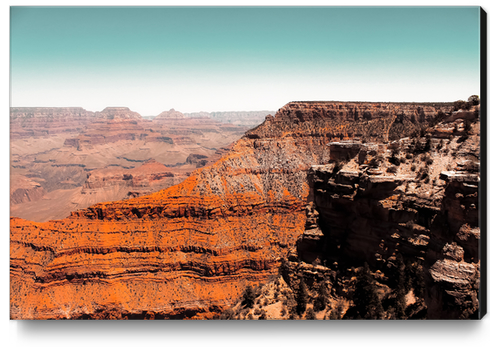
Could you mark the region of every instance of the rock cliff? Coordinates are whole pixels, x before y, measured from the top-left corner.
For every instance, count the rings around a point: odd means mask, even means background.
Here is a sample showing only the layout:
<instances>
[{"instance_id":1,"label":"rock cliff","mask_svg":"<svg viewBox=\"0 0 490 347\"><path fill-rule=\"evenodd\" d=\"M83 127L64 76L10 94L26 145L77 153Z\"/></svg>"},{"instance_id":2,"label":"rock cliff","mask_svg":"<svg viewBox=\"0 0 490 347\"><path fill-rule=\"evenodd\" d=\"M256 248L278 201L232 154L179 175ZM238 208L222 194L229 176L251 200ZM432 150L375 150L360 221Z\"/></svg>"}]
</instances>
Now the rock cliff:
<instances>
[{"instance_id":1,"label":"rock cliff","mask_svg":"<svg viewBox=\"0 0 490 347\"><path fill-rule=\"evenodd\" d=\"M425 268L427 280L432 273L434 297L440 294L439 284L451 292L459 291L459 301L467 303L468 287L476 284L461 278L454 285L445 280L459 271L463 276L477 275L478 264L474 256L474 240L480 232L464 212L447 218L457 218L461 242L452 237L426 238L435 209L455 209L452 195L446 198L444 184L436 171L422 172L417 180L430 180L422 186L414 185L412 175L393 176L385 166L360 167L377 156L390 153L388 140L401 138L422 128L441 113L447 117L453 108L451 104L358 103L332 102L294 102L286 105L256 128L249 131L215 164L199 169L182 183L150 195L128 200L98 204L74 212L65 220L37 223L11 218L11 318L16 319L105 318L186 318L213 317L236 301L247 285L265 283L269 277L277 272L281 259L295 253L305 261L326 247L318 261L364 260L371 264L390 260L391 252L396 251L429 258L436 262ZM312 217L311 202L317 205L318 217ZM339 171L340 160L348 161L353 167L345 166ZM470 140L466 145L469 151L478 144ZM449 260L440 258L443 253L456 255ZM406 124L394 131L394 124ZM411 232L409 220L416 221ZM459 268L447 276L448 269ZM469 208L475 202L468 197Z\"/></svg>"},{"instance_id":2,"label":"rock cliff","mask_svg":"<svg viewBox=\"0 0 490 347\"><path fill-rule=\"evenodd\" d=\"M43 136L57 134L73 134L78 132L97 118L95 113L79 107L67 108L56 108L40 107L36 108L26 107L16 107L10 109L10 139L17 139L26 138L34 136Z\"/></svg>"},{"instance_id":3,"label":"rock cliff","mask_svg":"<svg viewBox=\"0 0 490 347\"><path fill-rule=\"evenodd\" d=\"M476 317L478 313L478 286L480 263L479 256L480 236L478 212L479 196L479 175L467 167L459 167L452 158L465 156L457 137L424 147L423 153L416 153L410 141L391 142L391 148L382 154L377 149L369 149L373 158L363 157L364 145L356 146L358 153L343 165L334 164L312 167L309 178L313 189L313 207L319 214L313 225L318 226L315 234L306 229L297 248L299 259L311 263L319 260L329 268L339 263L346 268L368 263L372 271L379 271L389 275L396 261L396 256L401 255L407 264L416 262L423 267L425 279L424 286L427 290L419 299L427 305L426 318L449 319ZM465 140L464 145L479 157L479 138L476 134ZM375 171L371 162L375 157L378 161ZM446 172L447 169L460 170Z\"/></svg>"},{"instance_id":4,"label":"rock cliff","mask_svg":"<svg viewBox=\"0 0 490 347\"><path fill-rule=\"evenodd\" d=\"M480 183L479 171L480 149L478 106L464 112L452 112L424 132L428 136L418 136L382 143L349 141L330 142L330 164L312 166L308 174L310 190L303 233L282 263L280 272L287 285L278 278L255 290L256 298L253 305L244 305L245 296L220 316L224 319L339 319L343 318L412 319L460 319L481 317L480 306L480 223L479 219Z\"/></svg>"}]
</instances>

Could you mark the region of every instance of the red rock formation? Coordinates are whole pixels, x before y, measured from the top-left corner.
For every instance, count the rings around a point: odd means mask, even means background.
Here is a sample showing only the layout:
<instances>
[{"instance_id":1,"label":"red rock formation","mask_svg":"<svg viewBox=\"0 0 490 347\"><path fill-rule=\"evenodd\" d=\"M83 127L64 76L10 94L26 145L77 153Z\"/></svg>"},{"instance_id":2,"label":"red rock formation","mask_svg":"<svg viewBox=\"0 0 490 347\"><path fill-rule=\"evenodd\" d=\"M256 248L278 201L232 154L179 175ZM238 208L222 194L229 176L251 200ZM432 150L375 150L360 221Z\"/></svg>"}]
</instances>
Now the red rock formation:
<instances>
[{"instance_id":1,"label":"red rock formation","mask_svg":"<svg viewBox=\"0 0 490 347\"><path fill-rule=\"evenodd\" d=\"M10 110L10 138L13 139L25 138L35 136L42 136L58 134L71 134L78 133L86 126L96 119L96 114L78 107L68 108L44 108L46 107L32 108L12 107Z\"/></svg>"},{"instance_id":2,"label":"red rock formation","mask_svg":"<svg viewBox=\"0 0 490 347\"><path fill-rule=\"evenodd\" d=\"M248 311L239 300L221 315L222 319L258 319L262 316L268 319L302 319L313 316L317 319L333 319L366 317L361 309L372 302L367 288L373 288L374 294L382 303L380 307L372 306L367 313L380 319L450 319L481 318L480 301L480 271L479 186L479 128L477 107L467 119L461 133L453 133L451 138L430 141L428 137L410 139L406 138L386 144L366 143L351 141L332 142L328 144L332 163L312 166L309 175L311 203L307 204L304 231L295 247L291 248L287 260L283 260L280 270L282 277L271 280L256 292L256 305ZM453 128L462 120L459 112L439 119L440 123L426 131L432 135L435 128ZM306 284L306 314L298 313L294 297L299 297L300 283ZM367 266L372 285L363 285L363 302L359 300L359 276Z\"/></svg>"},{"instance_id":3,"label":"red rock formation","mask_svg":"<svg viewBox=\"0 0 490 347\"><path fill-rule=\"evenodd\" d=\"M106 168L90 172L87 176L87 180L84 185L84 188L92 189L97 188L104 187L108 185L117 185L122 184L134 187L139 187L151 185L165 177L174 177L172 170L154 160L148 160L142 165L136 168L128 170L124 170L120 168Z\"/></svg>"},{"instance_id":4,"label":"red rock formation","mask_svg":"<svg viewBox=\"0 0 490 347\"><path fill-rule=\"evenodd\" d=\"M307 219L306 208L310 192L307 175L313 165L326 165L330 160L330 142L355 138L386 141L398 114L411 114L427 122L440 110L450 109L448 104L423 104L294 102L285 106L273 117L268 117L262 125L248 132L232 149L213 165L198 170L182 183L151 195L124 201L97 204L75 212L67 219L42 223L34 223L15 218L11 218L11 319L187 317L218 312L235 300L247 284L263 282L275 271L280 261L303 233ZM383 203L379 205L361 204L357 213L371 213L385 224L395 218L398 225L411 215L411 211L391 212L399 201L390 198L403 178L382 177L367 179L364 194ZM338 208L349 203L355 178L347 173L333 186L339 196L344 195ZM362 222L352 242L351 255L365 241L370 242L370 233L362 235Z\"/></svg>"}]
</instances>

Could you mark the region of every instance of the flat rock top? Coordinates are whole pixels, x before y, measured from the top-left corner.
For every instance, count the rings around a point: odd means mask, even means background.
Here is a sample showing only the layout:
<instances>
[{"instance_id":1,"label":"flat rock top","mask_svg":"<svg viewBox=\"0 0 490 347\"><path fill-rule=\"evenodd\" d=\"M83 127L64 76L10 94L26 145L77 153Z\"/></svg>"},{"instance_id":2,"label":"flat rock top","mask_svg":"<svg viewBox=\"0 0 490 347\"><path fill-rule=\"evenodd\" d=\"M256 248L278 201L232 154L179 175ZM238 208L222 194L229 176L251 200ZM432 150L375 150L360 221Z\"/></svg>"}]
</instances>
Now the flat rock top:
<instances>
[{"instance_id":1,"label":"flat rock top","mask_svg":"<svg viewBox=\"0 0 490 347\"><path fill-rule=\"evenodd\" d=\"M153 119L155 121L156 119L156 121L168 118L186 118L186 116L182 113L172 108L168 111L164 111L162 112Z\"/></svg>"}]
</instances>

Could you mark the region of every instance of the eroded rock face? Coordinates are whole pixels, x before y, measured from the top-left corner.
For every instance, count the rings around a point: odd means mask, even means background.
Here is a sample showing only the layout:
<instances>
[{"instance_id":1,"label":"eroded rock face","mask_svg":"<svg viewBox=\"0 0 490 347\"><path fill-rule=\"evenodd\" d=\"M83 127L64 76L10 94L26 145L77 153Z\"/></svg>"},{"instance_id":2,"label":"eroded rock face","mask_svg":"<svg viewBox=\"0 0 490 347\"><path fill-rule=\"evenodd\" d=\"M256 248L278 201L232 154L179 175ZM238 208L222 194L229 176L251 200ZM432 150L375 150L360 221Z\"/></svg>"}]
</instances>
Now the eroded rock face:
<instances>
[{"instance_id":1,"label":"eroded rock face","mask_svg":"<svg viewBox=\"0 0 490 347\"><path fill-rule=\"evenodd\" d=\"M389 174L371 175L358 168L343 168L339 173L331 161L331 143L356 138L372 142L373 149L386 150L379 142L388 141L390 129L399 111L426 119L449 106L377 103L308 103L294 102L285 106L258 127L248 132L215 164L199 169L182 183L151 195L123 201L97 204L75 212L68 219L43 223L34 223L15 218L11 219L11 318L16 319L77 318L210 317L235 301L247 284L263 283L278 268L280 258L286 256L304 232L306 224L313 238L320 237L326 226L318 227L307 212L308 203L314 199L324 224L328 215L329 238L343 246L343 254L377 262L373 249L379 250L381 259L386 259L394 249L419 255L438 246L431 246L426 225L444 197L444 187L435 186L430 190L410 186L413 179ZM313 165L315 173L323 183L313 189L307 176ZM420 223L412 230L407 223L415 218ZM368 150L365 157L366 162L375 154ZM382 249L379 245L380 237L387 243ZM327 256L342 257L337 251Z\"/></svg>"},{"instance_id":2,"label":"eroded rock face","mask_svg":"<svg viewBox=\"0 0 490 347\"><path fill-rule=\"evenodd\" d=\"M20 107L10 108L10 139L17 139L26 138L34 136L44 136L56 134L72 134L81 131L84 127L92 122L97 118L95 113L79 107L67 108L52 108L44 107L34 108L28 107L24 108Z\"/></svg>"},{"instance_id":3,"label":"eroded rock face","mask_svg":"<svg viewBox=\"0 0 490 347\"><path fill-rule=\"evenodd\" d=\"M311 187L312 208L319 214L316 222L320 227L322 236L313 241L310 234L306 230L297 247L299 259L310 263L316 260L330 267L334 264L358 267L367 262L373 271L387 272L398 253L408 262L418 262L424 267L426 294L421 298L427 307L426 317L432 319L452 319L476 317L478 313L479 267L480 232L479 227L479 175L472 166L457 164L474 156L467 150L471 147L478 156L479 137L475 134L465 138L460 137L427 146L418 154L411 143L404 140L391 143L386 151L382 146L368 145L369 151L359 144L350 142L328 144L335 147L335 158L344 163L313 166L310 171L309 179ZM474 119L473 127L478 127L480 123ZM456 169L446 172L447 167Z\"/></svg>"}]
</instances>

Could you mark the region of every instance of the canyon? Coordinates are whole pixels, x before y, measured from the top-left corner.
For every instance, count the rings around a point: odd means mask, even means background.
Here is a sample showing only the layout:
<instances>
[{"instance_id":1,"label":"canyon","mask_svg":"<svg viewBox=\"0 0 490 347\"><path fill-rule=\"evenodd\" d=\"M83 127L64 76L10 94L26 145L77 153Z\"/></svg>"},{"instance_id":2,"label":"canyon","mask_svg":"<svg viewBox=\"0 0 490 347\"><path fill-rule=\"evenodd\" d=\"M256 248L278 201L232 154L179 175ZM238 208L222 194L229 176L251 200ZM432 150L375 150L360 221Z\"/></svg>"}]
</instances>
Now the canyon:
<instances>
[{"instance_id":1,"label":"canyon","mask_svg":"<svg viewBox=\"0 0 490 347\"><path fill-rule=\"evenodd\" d=\"M157 191L180 182L189 176L194 169L211 164L227 151L229 146L243 135L249 127L216 121L204 116L189 117L175 110L165 111L150 121L126 107L108 107L99 112L87 111L81 108L12 108L10 120L11 126L11 215L40 222L67 217L74 210L87 207L94 203L129 198ZM122 179L125 175L132 175L131 170L137 170L140 176L138 185ZM149 160L163 165L146 165ZM96 177L99 181L96 188L93 181ZM144 174L145 169L151 170Z\"/></svg>"},{"instance_id":2,"label":"canyon","mask_svg":"<svg viewBox=\"0 0 490 347\"><path fill-rule=\"evenodd\" d=\"M147 166L142 175L135 166L131 172L93 170L83 186L87 194L111 181L110 189L133 189L146 180L163 189L151 193L143 189L131 199L97 203L74 211L65 219L40 222L10 217L10 319L290 319L353 318L406 319L448 319L480 317L480 244L485 235L480 234L480 105L468 105L467 110L456 110L453 103L318 102L290 102L243 136L227 149L188 153L186 158L176 156L171 163L127 152L117 158L126 162L138 159ZM173 109L152 119L173 130L145 135L145 145L187 144L193 133L179 127L184 117ZM62 145L82 151L107 145L104 141L113 141L108 129L87 124L85 128ZM145 122L114 116L120 135L132 141L144 141L130 136ZM367 315L358 295L365 288L375 299L376 317ZM193 166L194 171L180 183L174 184L186 173L158 174L179 163ZM33 190L29 195L36 199L36 181L27 179L21 184ZM211 138L201 120L191 120L198 123L204 137ZM86 163L97 158L94 152L78 163ZM212 155L217 158L213 164L201 162ZM46 156L36 155L37 160L50 161L48 150ZM26 197L20 192L14 195L19 202ZM404 288L397 288L400 279L407 283Z\"/></svg>"}]
</instances>

